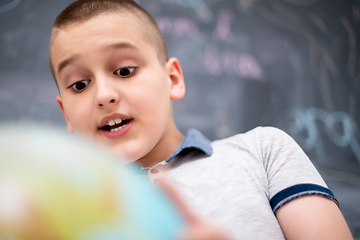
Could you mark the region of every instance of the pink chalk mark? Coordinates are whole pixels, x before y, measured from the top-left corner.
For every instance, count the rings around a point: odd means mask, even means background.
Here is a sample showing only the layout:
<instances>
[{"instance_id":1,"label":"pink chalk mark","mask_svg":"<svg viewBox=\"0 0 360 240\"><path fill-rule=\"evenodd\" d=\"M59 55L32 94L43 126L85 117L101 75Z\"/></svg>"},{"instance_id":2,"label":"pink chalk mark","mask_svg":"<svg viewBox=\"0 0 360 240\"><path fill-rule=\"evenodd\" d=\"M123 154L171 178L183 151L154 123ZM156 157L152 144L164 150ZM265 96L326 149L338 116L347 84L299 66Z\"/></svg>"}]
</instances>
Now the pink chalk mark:
<instances>
[{"instance_id":1,"label":"pink chalk mark","mask_svg":"<svg viewBox=\"0 0 360 240\"><path fill-rule=\"evenodd\" d=\"M246 53L240 54L232 52L226 51L219 53L217 45L210 44L205 47L204 60L205 69L206 69L208 73L214 76L220 76L221 74L225 74L230 76L235 75L242 77L253 79L260 81L265 81L265 74L258 63L256 59L251 55Z\"/></svg>"},{"instance_id":2,"label":"pink chalk mark","mask_svg":"<svg viewBox=\"0 0 360 240\"><path fill-rule=\"evenodd\" d=\"M240 75L247 77L253 78L262 81L264 81L264 76L263 71L260 67L257 61L252 55L248 54L241 54L238 61L239 71Z\"/></svg>"},{"instance_id":3,"label":"pink chalk mark","mask_svg":"<svg viewBox=\"0 0 360 240\"><path fill-rule=\"evenodd\" d=\"M220 39L221 40L229 43L234 41L235 38L234 37L233 33L231 31L231 25L234 21L235 19L234 15L231 11L227 10L223 10L218 13L218 19L216 27L213 33L213 37L216 39Z\"/></svg>"},{"instance_id":4,"label":"pink chalk mark","mask_svg":"<svg viewBox=\"0 0 360 240\"><path fill-rule=\"evenodd\" d=\"M198 27L195 23L190 20L186 18L180 18L160 17L162 18L157 18L156 20L161 31L164 35L171 35L174 37L178 38L187 37L191 37L195 35L199 32Z\"/></svg>"}]
</instances>

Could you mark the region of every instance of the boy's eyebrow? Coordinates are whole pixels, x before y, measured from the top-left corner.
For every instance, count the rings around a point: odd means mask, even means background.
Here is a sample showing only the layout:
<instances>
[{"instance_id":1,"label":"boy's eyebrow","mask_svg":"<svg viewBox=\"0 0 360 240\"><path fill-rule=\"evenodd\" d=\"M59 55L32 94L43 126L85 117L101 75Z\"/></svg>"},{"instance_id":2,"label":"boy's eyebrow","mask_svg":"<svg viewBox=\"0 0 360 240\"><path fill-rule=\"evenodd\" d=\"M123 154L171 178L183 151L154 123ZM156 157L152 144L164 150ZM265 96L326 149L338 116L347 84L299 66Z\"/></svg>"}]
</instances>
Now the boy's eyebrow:
<instances>
[{"instance_id":1,"label":"boy's eyebrow","mask_svg":"<svg viewBox=\"0 0 360 240\"><path fill-rule=\"evenodd\" d=\"M65 67L73 62L80 57L76 56L73 56L75 57L71 57L65 60L60 62L58 65L58 74L60 74L60 73Z\"/></svg>"},{"instance_id":2,"label":"boy's eyebrow","mask_svg":"<svg viewBox=\"0 0 360 240\"><path fill-rule=\"evenodd\" d=\"M116 43L106 46L104 49L104 51L111 51L116 49L120 49L131 48L137 50L139 49L133 44L128 42L118 42L120 43ZM65 60L60 62L58 65L58 74L68 65L80 58L81 57L76 55Z\"/></svg>"},{"instance_id":3,"label":"boy's eyebrow","mask_svg":"<svg viewBox=\"0 0 360 240\"><path fill-rule=\"evenodd\" d=\"M107 51L118 49L130 48L137 49L138 49L135 45L129 42L119 42L117 43L116 43L106 46L105 49Z\"/></svg>"}]
</instances>

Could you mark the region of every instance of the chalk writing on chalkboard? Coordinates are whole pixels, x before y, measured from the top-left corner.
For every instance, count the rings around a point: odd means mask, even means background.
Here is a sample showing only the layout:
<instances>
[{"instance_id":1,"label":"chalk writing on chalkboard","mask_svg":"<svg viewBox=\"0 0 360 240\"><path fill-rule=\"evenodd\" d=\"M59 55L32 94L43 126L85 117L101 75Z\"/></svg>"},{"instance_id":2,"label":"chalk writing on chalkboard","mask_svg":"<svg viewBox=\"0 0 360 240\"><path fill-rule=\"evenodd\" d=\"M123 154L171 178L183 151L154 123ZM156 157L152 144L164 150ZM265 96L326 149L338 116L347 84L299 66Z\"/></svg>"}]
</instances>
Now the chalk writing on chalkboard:
<instances>
[{"instance_id":1,"label":"chalk writing on chalkboard","mask_svg":"<svg viewBox=\"0 0 360 240\"><path fill-rule=\"evenodd\" d=\"M20 4L21 0L15 0L11 1L3 5L2 6L0 2L0 14L4 13L11 10L12 9L16 7Z\"/></svg>"},{"instance_id":2,"label":"chalk writing on chalkboard","mask_svg":"<svg viewBox=\"0 0 360 240\"><path fill-rule=\"evenodd\" d=\"M187 18L183 17L179 18L163 17L157 17L156 20L159 26L159 27L164 35L170 35L174 38L191 37L196 36L199 32L198 26L191 20Z\"/></svg>"},{"instance_id":3,"label":"chalk writing on chalkboard","mask_svg":"<svg viewBox=\"0 0 360 240\"><path fill-rule=\"evenodd\" d=\"M233 32L231 31L231 27L232 23L236 20L235 16L231 11L227 10L221 10L217 15L217 22L216 27L212 35L216 39L218 39L228 43L231 43L235 41L235 38Z\"/></svg>"},{"instance_id":4,"label":"chalk writing on chalkboard","mask_svg":"<svg viewBox=\"0 0 360 240\"><path fill-rule=\"evenodd\" d=\"M298 139L305 150L310 150L314 149L319 156L324 156L324 147L317 122L319 122L324 125L327 135L333 143L340 147L344 148L350 146L350 147L360 163L360 146L358 141L355 137L355 134L358 128L357 124L353 120L347 113L341 111L333 112L328 112L322 109L314 108L310 108L303 110L297 108L293 108L288 111L288 116L293 122L290 126L289 131ZM342 130L342 133L336 130L335 125L339 124ZM307 132L307 137L304 137L303 132Z\"/></svg>"},{"instance_id":5,"label":"chalk writing on chalkboard","mask_svg":"<svg viewBox=\"0 0 360 240\"><path fill-rule=\"evenodd\" d=\"M235 37L231 30L231 24L234 19L234 14L228 10L223 10L219 12L216 26L212 34L213 41L205 45L204 53L201 53L204 65L204 70L209 74L213 76L227 75L228 76L236 76L261 81L266 81L264 70L263 70L255 57L248 53L238 53L235 51L227 51L223 50L219 51L216 40L230 43L235 41ZM198 24L186 17L176 18L165 16L155 18L164 36L169 36L175 39L188 38L198 36L200 33Z\"/></svg>"},{"instance_id":6,"label":"chalk writing on chalkboard","mask_svg":"<svg viewBox=\"0 0 360 240\"><path fill-rule=\"evenodd\" d=\"M213 14L212 13L203 0L159 0L163 3L170 4L175 3L183 7L194 9L195 11L201 19L205 22L209 22L212 20L213 16Z\"/></svg>"},{"instance_id":7,"label":"chalk writing on chalkboard","mask_svg":"<svg viewBox=\"0 0 360 240\"><path fill-rule=\"evenodd\" d=\"M238 53L227 51L223 51L219 52L217 46L212 44L208 44L205 49L204 58L205 70L210 74L216 76L224 75L224 74L229 76L236 75L240 77L243 77L260 81L265 81L265 75L259 64L255 58L251 54L243 53Z\"/></svg>"}]
</instances>

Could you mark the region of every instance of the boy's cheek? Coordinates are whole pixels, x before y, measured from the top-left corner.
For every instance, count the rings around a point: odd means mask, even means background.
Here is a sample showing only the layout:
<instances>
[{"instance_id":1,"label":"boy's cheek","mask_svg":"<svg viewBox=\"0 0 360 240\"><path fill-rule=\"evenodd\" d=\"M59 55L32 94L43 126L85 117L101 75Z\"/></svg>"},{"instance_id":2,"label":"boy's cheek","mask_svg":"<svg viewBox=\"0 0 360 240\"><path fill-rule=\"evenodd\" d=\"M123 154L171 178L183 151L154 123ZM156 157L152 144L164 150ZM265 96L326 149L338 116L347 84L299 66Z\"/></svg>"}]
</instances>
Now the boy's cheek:
<instances>
[{"instance_id":1,"label":"boy's cheek","mask_svg":"<svg viewBox=\"0 0 360 240\"><path fill-rule=\"evenodd\" d=\"M66 112L67 107L65 107L65 105L62 99L62 97L58 96L57 96L56 100L57 100L59 107L65 119L67 126L67 130L69 133L73 133L74 131L74 129Z\"/></svg>"},{"instance_id":2,"label":"boy's cheek","mask_svg":"<svg viewBox=\"0 0 360 240\"><path fill-rule=\"evenodd\" d=\"M67 131L70 133L74 133L74 129L73 129L72 125L68 119L66 119L67 125Z\"/></svg>"}]
</instances>

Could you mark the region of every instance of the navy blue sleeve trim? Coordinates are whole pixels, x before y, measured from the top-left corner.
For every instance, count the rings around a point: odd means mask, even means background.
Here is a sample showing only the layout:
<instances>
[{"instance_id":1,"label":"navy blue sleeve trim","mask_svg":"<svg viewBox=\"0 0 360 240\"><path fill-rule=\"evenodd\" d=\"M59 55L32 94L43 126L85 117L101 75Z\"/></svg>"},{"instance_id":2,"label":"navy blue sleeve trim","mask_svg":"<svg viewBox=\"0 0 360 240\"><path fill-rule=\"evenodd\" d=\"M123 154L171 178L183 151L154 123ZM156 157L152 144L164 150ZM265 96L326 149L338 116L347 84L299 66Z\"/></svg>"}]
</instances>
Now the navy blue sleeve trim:
<instances>
[{"instance_id":1,"label":"navy blue sleeve trim","mask_svg":"<svg viewBox=\"0 0 360 240\"><path fill-rule=\"evenodd\" d=\"M295 185L285 189L279 192L273 197L270 200L270 204L272 209L274 213L283 205L288 202L294 199L302 196L313 195L318 195L326 197L332 200L339 206L339 203L332 192L332 191L327 188L323 187L319 185L311 184L298 184L300 185Z\"/></svg>"}]
</instances>

